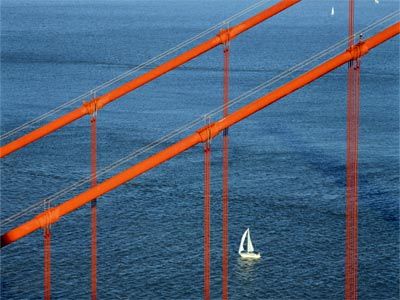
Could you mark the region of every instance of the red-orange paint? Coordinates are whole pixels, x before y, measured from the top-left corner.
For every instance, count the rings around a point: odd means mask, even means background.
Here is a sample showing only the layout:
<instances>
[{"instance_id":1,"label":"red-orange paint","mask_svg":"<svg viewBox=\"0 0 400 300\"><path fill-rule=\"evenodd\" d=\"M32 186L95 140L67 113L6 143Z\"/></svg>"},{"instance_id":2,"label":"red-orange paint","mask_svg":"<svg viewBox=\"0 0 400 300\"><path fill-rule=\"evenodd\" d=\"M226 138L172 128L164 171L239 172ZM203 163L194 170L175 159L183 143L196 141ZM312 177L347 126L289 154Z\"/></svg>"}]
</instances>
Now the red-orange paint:
<instances>
[{"instance_id":1,"label":"red-orange paint","mask_svg":"<svg viewBox=\"0 0 400 300\"><path fill-rule=\"evenodd\" d=\"M94 109L98 110L115 100L157 78L178 67L223 43L236 37L240 34L275 15L301 1L302 0L282 0L269 8L254 16L227 30L220 33L214 37L185 52L138 77L103 95L96 98L76 109L23 136L1 147L0 148L0 159L51 133L61 128L86 115L90 115Z\"/></svg>"},{"instance_id":2,"label":"red-orange paint","mask_svg":"<svg viewBox=\"0 0 400 300\"><path fill-rule=\"evenodd\" d=\"M216 136L223 130L239 122L271 104L277 101L319 78L344 64L365 54L370 50L391 38L399 34L400 28L400 22L396 23L368 39L363 43L355 45L352 49L347 50L285 84L264 96L248 104L216 122L202 128L172 145L114 176L57 206L50 209L40 214L28 221L7 232L1 236L1 248L14 242L44 226L57 222L59 218L81 207L87 203L150 170L196 145Z\"/></svg>"}]
</instances>

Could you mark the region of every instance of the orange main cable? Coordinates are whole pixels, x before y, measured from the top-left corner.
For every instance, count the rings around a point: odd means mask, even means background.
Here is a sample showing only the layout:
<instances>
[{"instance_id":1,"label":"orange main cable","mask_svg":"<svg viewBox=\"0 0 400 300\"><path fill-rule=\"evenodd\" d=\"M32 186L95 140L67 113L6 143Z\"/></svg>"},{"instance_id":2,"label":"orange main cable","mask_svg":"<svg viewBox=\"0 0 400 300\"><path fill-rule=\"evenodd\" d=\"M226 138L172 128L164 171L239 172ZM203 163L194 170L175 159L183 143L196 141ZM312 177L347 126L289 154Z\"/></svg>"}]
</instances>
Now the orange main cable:
<instances>
[{"instance_id":1,"label":"orange main cable","mask_svg":"<svg viewBox=\"0 0 400 300\"><path fill-rule=\"evenodd\" d=\"M99 110L106 105L128 93L159 77L210 50L224 43L228 40L232 40L242 33L277 14L301 1L302 0L282 0L273 6L227 30L221 32L214 37L164 63L144 74L126 83L115 89L84 104L78 108L21 137L1 147L0 148L0 159L17 150L61 128L86 115L90 115L95 109Z\"/></svg>"},{"instance_id":2,"label":"orange main cable","mask_svg":"<svg viewBox=\"0 0 400 300\"><path fill-rule=\"evenodd\" d=\"M273 103L321 77L342 65L365 54L371 49L399 34L400 30L400 23L398 22L363 42L358 44L285 84L264 96L248 104L216 122L202 128L177 142L142 161L95 186L55 207L51 208L28 221L7 232L1 236L1 248L14 242L48 224L57 222L59 218L79 208L89 202L163 163L194 146L216 136L223 130L237 123Z\"/></svg>"}]
</instances>

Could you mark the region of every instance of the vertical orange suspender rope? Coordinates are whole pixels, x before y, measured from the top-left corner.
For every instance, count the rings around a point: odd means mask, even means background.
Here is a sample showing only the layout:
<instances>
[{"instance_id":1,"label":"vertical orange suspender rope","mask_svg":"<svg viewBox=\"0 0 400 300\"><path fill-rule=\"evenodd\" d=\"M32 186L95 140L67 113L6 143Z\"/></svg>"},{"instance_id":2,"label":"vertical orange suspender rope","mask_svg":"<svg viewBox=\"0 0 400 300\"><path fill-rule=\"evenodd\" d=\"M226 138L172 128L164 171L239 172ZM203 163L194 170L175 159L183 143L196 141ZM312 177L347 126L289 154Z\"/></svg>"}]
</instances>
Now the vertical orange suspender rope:
<instances>
[{"instance_id":1,"label":"vertical orange suspender rope","mask_svg":"<svg viewBox=\"0 0 400 300\"><path fill-rule=\"evenodd\" d=\"M210 169L211 153L210 140L207 140L204 144L204 300L210 300Z\"/></svg>"},{"instance_id":2,"label":"vertical orange suspender rope","mask_svg":"<svg viewBox=\"0 0 400 300\"><path fill-rule=\"evenodd\" d=\"M358 293L357 289L358 271L358 179L358 139L359 117L359 100L360 78L360 59L353 60L348 63L348 86L347 109L347 139L346 162L346 243L345 266L345 300L356 300ZM349 0L349 48L353 47L354 43L354 0Z\"/></svg>"},{"instance_id":3,"label":"vertical orange suspender rope","mask_svg":"<svg viewBox=\"0 0 400 300\"><path fill-rule=\"evenodd\" d=\"M226 128L230 127L242 121L246 118L274 103L291 93L314 81L349 61L364 55L369 51L388 40L396 36L400 33L400 22L397 22L363 42L356 45L351 49L346 50L316 67L290 81L267 94L259 98L231 113L226 117L218 120L201 128L176 142L121 172L96 185L96 187L89 189L39 214L1 235L1 240L0 247L2 248L15 242L43 227L42 224L47 217L50 224L58 222L64 216L80 208L84 205L101 196L111 191L144 173L162 164L198 144L203 143L209 138L213 138Z\"/></svg>"},{"instance_id":4,"label":"vertical orange suspender rope","mask_svg":"<svg viewBox=\"0 0 400 300\"><path fill-rule=\"evenodd\" d=\"M347 127L346 150L346 226L346 234L345 273L345 300L351 300L353 295L352 252L353 242L352 238L353 222L352 218L353 202L351 196L352 192L350 190L352 186L352 181L353 177L351 173L353 171L352 167L351 156L352 147L351 140L352 124L352 109L351 105L353 97L353 71L352 69L353 61L349 61L348 65L347 100ZM354 43L353 37L354 29L354 0L349 0L348 34L349 38L348 45L349 49Z\"/></svg>"},{"instance_id":5,"label":"vertical orange suspender rope","mask_svg":"<svg viewBox=\"0 0 400 300\"><path fill-rule=\"evenodd\" d=\"M95 198L91 203L91 293L91 299L94 300L97 298L97 206L97 201ZM91 186L93 187L97 185L96 169L97 167L97 124L96 113L94 112L92 116L90 121L91 125L91 162Z\"/></svg>"},{"instance_id":6,"label":"vertical orange suspender rope","mask_svg":"<svg viewBox=\"0 0 400 300\"><path fill-rule=\"evenodd\" d=\"M353 255L353 267L354 273L353 277L354 285L354 299L358 299L358 157L359 125L360 99L360 59L357 59L355 63L354 80L355 89L354 108L354 138L354 162L353 166L354 170L354 192L353 218L354 222L353 235L353 242L354 246Z\"/></svg>"},{"instance_id":7,"label":"vertical orange suspender rope","mask_svg":"<svg viewBox=\"0 0 400 300\"><path fill-rule=\"evenodd\" d=\"M228 283L229 255L228 222L228 191L229 186L228 181L229 177L228 168L229 150L228 148L229 144L228 127L223 132L223 176L222 199L222 300L228 300ZM224 45L223 51L224 55L224 62L223 99L224 107L223 114L225 118L228 114L229 90L229 40Z\"/></svg>"},{"instance_id":8,"label":"vertical orange suspender rope","mask_svg":"<svg viewBox=\"0 0 400 300\"><path fill-rule=\"evenodd\" d=\"M50 225L46 225L44 228L44 299L46 300L50 300L51 298L51 232Z\"/></svg>"},{"instance_id":9,"label":"vertical orange suspender rope","mask_svg":"<svg viewBox=\"0 0 400 300\"><path fill-rule=\"evenodd\" d=\"M347 170L346 177L346 275L346 284L345 291L346 299L357 300L357 286L358 256L357 252L358 244L358 138L359 116L359 61L355 61L351 66L352 71L349 71L349 76L351 80L348 105L347 130L347 157L346 166Z\"/></svg>"},{"instance_id":10,"label":"vertical orange suspender rope","mask_svg":"<svg viewBox=\"0 0 400 300\"><path fill-rule=\"evenodd\" d=\"M351 188L353 185L352 183L353 177L351 173L353 171L351 158L352 159L351 153L352 149L351 144L351 133L353 129L352 118L352 109L350 104L353 97L352 94L353 93L352 84L353 72L351 71L352 67L352 63L349 62L348 67L348 79L347 120L346 159L346 225L345 223L346 231L346 235L345 272L345 300L352 300L353 289L352 278L353 278L352 271L352 252L353 242L351 233L353 229L352 215L353 207L353 202L351 197L352 193Z\"/></svg>"}]
</instances>

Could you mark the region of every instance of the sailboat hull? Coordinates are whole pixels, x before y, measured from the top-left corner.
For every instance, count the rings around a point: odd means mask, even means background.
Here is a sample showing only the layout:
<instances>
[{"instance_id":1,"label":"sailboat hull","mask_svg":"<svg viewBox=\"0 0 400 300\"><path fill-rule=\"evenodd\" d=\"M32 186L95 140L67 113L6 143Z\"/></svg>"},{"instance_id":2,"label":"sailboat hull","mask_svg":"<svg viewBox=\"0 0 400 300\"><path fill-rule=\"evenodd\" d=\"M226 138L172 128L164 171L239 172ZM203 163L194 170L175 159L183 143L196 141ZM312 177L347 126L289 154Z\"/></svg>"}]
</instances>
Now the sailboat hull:
<instances>
[{"instance_id":1,"label":"sailboat hull","mask_svg":"<svg viewBox=\"0 0 400 300\"><path fill-rule=\"evenodd\" d=\"M262 255L258 252L249 252L243 251L239 253L241 257L241 258L246 259L259 259L261 256Z\"/></svg>"}]
</instances>

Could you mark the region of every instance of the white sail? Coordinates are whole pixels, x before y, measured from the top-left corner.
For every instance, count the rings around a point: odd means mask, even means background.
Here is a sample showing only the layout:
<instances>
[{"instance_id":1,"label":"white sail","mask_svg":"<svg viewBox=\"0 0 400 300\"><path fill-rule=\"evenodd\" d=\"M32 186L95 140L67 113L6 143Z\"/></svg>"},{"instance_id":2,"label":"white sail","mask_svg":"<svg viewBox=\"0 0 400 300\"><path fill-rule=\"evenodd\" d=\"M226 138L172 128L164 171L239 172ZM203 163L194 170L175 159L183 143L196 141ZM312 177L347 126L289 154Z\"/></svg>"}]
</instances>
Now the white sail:
<instances>
[{"instance_id":1,"label":"white sail","mask_svg":"<svg viewBox=\"0 0 400 300\"><path fill-rule=\"evenodd\" d=\"M238 253L240 254L243 250L244 252L244 242L247 234L249 230L250 229L247 229L242 236L239 249Z\"/></svg>"},{"instance_id":2,"label":"white sail","mask_svg":"<svg viewBox=\"0 0 400 300\"><path fill-rule=\"evenodd\" d=\"M251 240L250 234L250 230L248 228L248 233L247 238L248 236L247 245L247 252L254 252L254 248Z\"/></svg>"},{"instance_id":3,"label":"white sail","mask_svg":"<svg viewBox=\"0 0 400 300\"><path fill-rule=\"evenodd\" d=\"M332 17L335 13L334 7L332 7L331 11L331 15Z\"/></svg>"}]
</instances>

